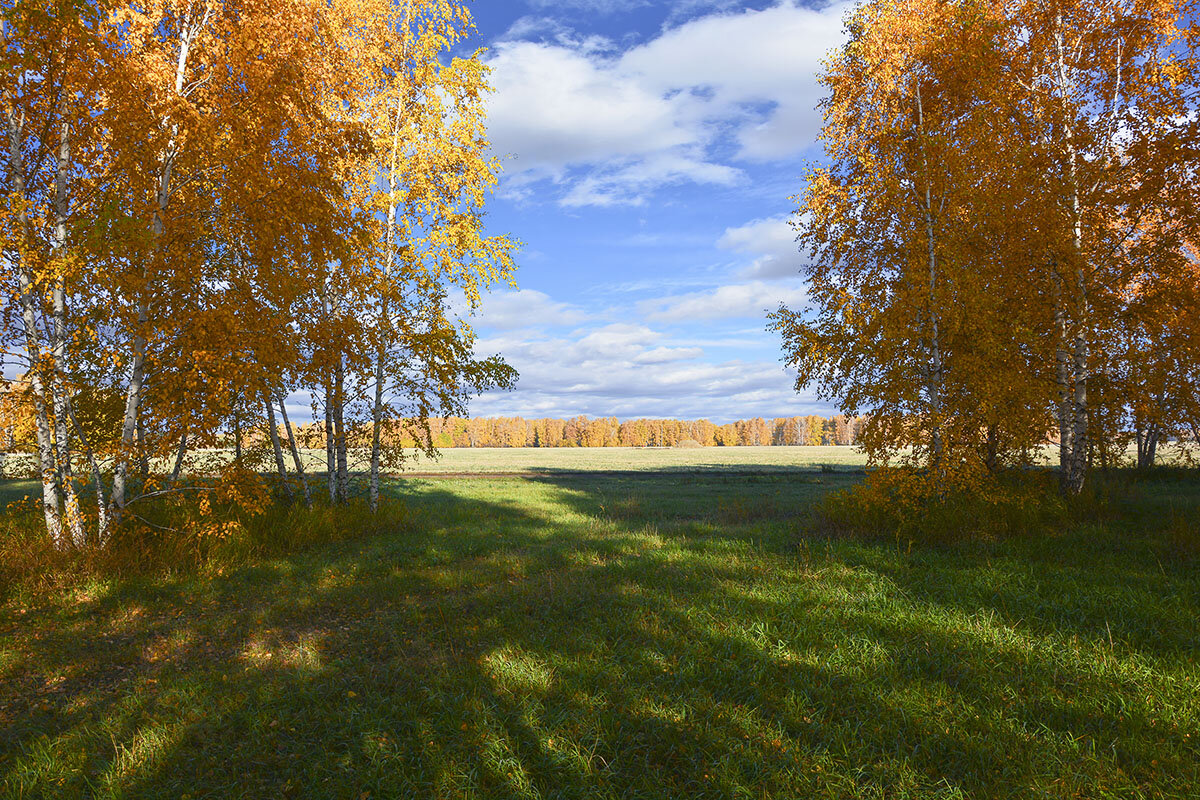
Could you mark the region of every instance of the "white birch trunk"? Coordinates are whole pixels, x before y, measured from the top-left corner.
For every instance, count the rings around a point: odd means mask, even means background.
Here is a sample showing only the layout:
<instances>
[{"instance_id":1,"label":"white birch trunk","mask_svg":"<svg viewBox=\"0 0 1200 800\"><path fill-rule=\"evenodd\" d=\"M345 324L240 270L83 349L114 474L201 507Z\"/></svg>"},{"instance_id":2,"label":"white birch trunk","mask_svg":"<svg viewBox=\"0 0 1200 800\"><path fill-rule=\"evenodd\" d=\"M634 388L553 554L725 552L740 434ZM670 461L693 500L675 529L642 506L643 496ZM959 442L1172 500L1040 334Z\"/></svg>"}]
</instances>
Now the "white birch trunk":
<instances>
[{"instance_id":1,"label":"white birch trunk","mask_svg":"<svg viewBox=\"0 0 1200 800\"><path fill-rule=\"evenodd\" d=\"M325 442L326 446L327 486L330 504L337 504L337 481L336 458L333 405L334 401L332 377L326 382L325 403Z\"/></svg>"},{"instance_id":2,"label":"white birch trunk","mask_svg":"<svg viewBox=\"0 0 1200 800\"><path fill-rule=\"evenodd\" d=\"M264 402L266 407L268 428L269 435L272 445L276 466L284 492L290 499L293 495L292 488L284 459L272 401L267 397Z\"/></svg>"},{"instance_id":3,"label":"white birch trunk","mask_svg":"<svg viewBox=\"0 0 1200 800\"><path fill-rule=\"evenodd\" d=\"M312 503L310 491L297 443L286 409L286 396L281 396L278 401L281 418L283 423L289 446L298 477L301 484L304 499L306 506L311 508Z\"/></svg>"},{"instance_id":4,"label":"white birch trunk","mask_svg":"<svg viewBox=\"0 0 1200 800\"><path fill-rule=\"evenodd\" d=\"M96 494L96 503L98 515L96 542L101 545L106 543L109 529L108 522L107 507L104 494L104 483L102 477L101 470L93 451L75 415L72 407L68 405L67 412L88 463L90 467Z\"/></svg>"},{"instance_id":5,"label":"white birch trunk","mask_svg":"<svg viewBox=\"0 0 1200 800\"><path fill-rule=\"evenodd\" d=\"M144 287L137 303L137 325L132 344L132 368L127 392L121 432L122 451L114 473L110 512L113 521L118 523L126 502L128 463L134 444L134 439L144 387L147 340L145 336L145 328L149 321L149 307ZM165 218L171 199L173 173L179 127L168 118L163 124L171 128L171 135L156 176L155 209L151 224L152 254L160 247L165 228ZM211 11L205 10L203 18L194 24L190 11L181 23L174 79L174 91L177 96L184 97L190 50L195 38L207 23ZM147 262L143 267L144 277L149 278L150 266Z\"/></svg>"},{"instance_id":6,"label":"white birch trunk","mask_svg":"<svg viewBox=\"0 0 1200 800\"><path fill-rule=\"evenodd\" d=\"M54 417L54 428L58 473L65 503L65 520L70 541L76 547L85 546L86 539L79 502L74 483L68 416L70 397L65 372L67 360L67 337L65 275L59 275L53 291L52 343L54 362L51 383L51 399ZM69 213L68 178L70 159L69 126L64 122L61 127L56 166L54 212L55 220L53 249L56 260L66 259L67 225Z\"/></svg>"},{"instance_id":7,"label":"white birch trunk","mask_svg":"<svg viewBox=\"0 0 1200 800\"><path fill-rule=\"evenodd\" d=\"M927 238L928 286L929 299L928 362L926 369L926 389L932 423L930 433L930 462L935 468L941 464L943 452L941 421L942 411L942 381L943 369L940 343L939 320L935 296L938 275L937 260L937 246L934 210L932 204L932 181L929 171L929 165L923 142L924 132L924 121L923 104L919 83L916 83L916 90L919 136L925 181L922 206Z\"/></svg>"},{"instance_id":8,"label":"white birch trunk","mask_svg":"<svg viewBox=\"0 0 1200 800\"><path fill-rule=\"evenodd\" d=\"M389 312L390 282L394 264L396 244L397 180L397 161L399 157L399 133L403 118L403 91L397 94L396 106L392 120L390 159L388 173L388 209L385 225L385 243L386 251L383 274L384 283L380 299L379 343L376 355L374 403L372 409L372 437L369 486L369 503L372 513L378 510L381 451L381 434L384 412L383 400L385 376L385 362L390 326ZM411 3L406 1L402 18L403 35L406 45L410 22ZM404 79L398 75L397 80Z\"/></svg>"},{"instance_id":9,"label":"white birch trunk","mask_svg":"<svg viewBox=\"0 0 1200 800\"><path fill-rule=\"evenodd\" d=\"M1074 433L1072 421L1072 396L1071 361L1068 346L1068 326L1061 279L1056 276L1055 280L1059 290L1056 300L1055 319L1055 340L1056 378L1058 397L1057 419L1060 451L1059 458L1060 480L1063 491L1068 491L1068 476L1071 469Z\"/></svg>"},{"instance_id":10,"label":"white birch trunk","mask_svg":"<svg viewBox=\"0 0 1200 800\"><path fill-rule=\"evenodd\" d=\"M337 463L337 490L338 500L342 503L348 503L350 494L349 485L348 446L344 418L345 386L345 377L341 354L339 354L335 375L335 390L336 402L333 409L336 429L335 444Z\"/></svg>"},{"instance_id":11,"label":"white birch trunk","mask_svg":"<svg viewBox=\"0 0 1200 800\"><path fill-rule=\"evenodd\" d=\"M1087 383L1089 362L1087 279L1083 240L1081 188L1078 173L1078 154L1073 125L1068 122L1063 129L1067 162L1067 177L1072 219L1071 243L1075 269L1071 312L1075 316L1069 329L1065 325L1067 309L1063 309L1061 298L1059 309L1063 316L1060 322L1057 358L1060 398L1059 420L1061 445L1060 462L1063 493L1074 495L1081 493L1085 481L1089 446ZM1056 36L1058 79L1058 91L1064 96L1075 87L1068 74L1062 12L1056 18ZM1070 109L1064 108L1064 118L1069 119ZM1065 435L1069 428L1070 436Z\"/></svg>"},{"instance_id":12,"label":"white birch trunk","mask_svg":"<svg viewBox=\"0 0 1200 800\"><path fill-rule=\"evenodd\" d=\"M379 341L375 367L375 388L373 409L369 499L371 511L377 512L379 497L379 479L381 456L381 431L383 420L383 396L385 377L386 340L390 334L389 305L390 282L395 254L396 199L397 185L396 175L397 137L394 132L392 145L391 166L388 177L389 189L389 204L386 222L385 239L386 253L384 265L384 285L381 296ZM400 112L398 106L397 119Z\"/></svg>"},{"instance_id":13,"label":"white birch trunk","mask_svg":"<svg viewBox=\"0 0 1200 800\"><path fill-rule=\"evenodd\" d=\"M37 286L20 252L13 255L18 274L22 323L27 357L30 365L27 377L30 383L34 406L38 461L42 484L43 513L48 533L57 548L63 548L65 544L62 534L60 504L54 448L46 399L46 389L40 373L44 366L41 339L37 326ZM17 110L15 98L10 94L5 97L5 118L9 150L9 183L10 195L20 207L15 220L21 237L27 236L28 217L24 208L25 196L24 153L24 115Z\"/></svg>"},{"instance_id":14,"label":"white birch trunk","mask_svg":"<svg viewBox=\"0 0 1200 800\"><path fill-rule=\"evenodd\" d=\"M187 451L188 437L188 426L185 424L184 430L181 434L174 464L170 477L169 486L175 486L178 482L181 476L183 466Z\"/></svg>"}]
</instances>

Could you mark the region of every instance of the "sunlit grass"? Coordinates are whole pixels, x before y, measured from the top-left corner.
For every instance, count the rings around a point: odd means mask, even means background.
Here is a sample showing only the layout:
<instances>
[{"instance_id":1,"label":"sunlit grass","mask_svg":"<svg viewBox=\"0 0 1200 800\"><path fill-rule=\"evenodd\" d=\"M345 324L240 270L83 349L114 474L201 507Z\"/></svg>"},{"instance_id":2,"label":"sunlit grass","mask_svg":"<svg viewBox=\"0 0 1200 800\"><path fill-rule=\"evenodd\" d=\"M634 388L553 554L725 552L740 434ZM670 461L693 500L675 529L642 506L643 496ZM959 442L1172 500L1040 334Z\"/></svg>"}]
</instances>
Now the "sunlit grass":
<instances>
[{"instance_id":1,"label":"sunlit grass","mask_svg":"<svg viewBox=\"0 0 1200 800\"><path fill-rule=\"evenodd\" d=\"M1200 575L1186 548L1200 501L1200 482L1181 473L1136 483L1110 517L1056 533L932 548L820 537L807 513L814 500L854 477L813 473L714 474L411 480L393 486L394 506L377 533L357 537L317 522L335 541L283 527L305 525L301 510L272 521L272 535L291 537L276 550L244 543L207 567L91 581L72 589L15 592L0 609L0 797L691 797L856 798L1195 797L1200 783Z\"/></svg>"}]
</instances>

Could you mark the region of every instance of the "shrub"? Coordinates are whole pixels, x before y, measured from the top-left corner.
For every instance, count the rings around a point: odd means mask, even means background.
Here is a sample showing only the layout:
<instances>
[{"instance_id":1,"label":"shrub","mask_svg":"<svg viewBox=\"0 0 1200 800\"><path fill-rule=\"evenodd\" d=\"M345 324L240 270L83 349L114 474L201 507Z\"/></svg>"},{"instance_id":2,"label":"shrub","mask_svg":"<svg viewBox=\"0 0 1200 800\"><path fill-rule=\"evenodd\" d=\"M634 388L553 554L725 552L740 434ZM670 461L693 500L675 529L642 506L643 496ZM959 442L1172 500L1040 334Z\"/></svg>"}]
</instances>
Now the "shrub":
<instances>
[{"instance_id":1,"label":"shrub","mask_svg":"<svg viewBox=\"0 0 1200 800\"><path fill-rule=\"evenodd\" d=\"M826 495L814 510L814 525L820 533L894 539L901 546L926 543L937 544L1011 536L1062 533L1072 522L1097 518L1109 514L1124 490L1119 482L1093 481L1081 496L1067 500L1058 493L1057 475L1049 471L1016 472L979 480L939 486L925 473L909 467L881 468L871 472L862 484Z\"/></svg>"},{"instance_id":2,"label":"shrub","mask_svg":"<svg viewBox=\"0 0 1200 800\"><path fill-rule=\"evenodd\" d=\"M90 578L104 579L148 575L195 573L233 569L260 558L409 525L411 520L406 506L399 502L384 503L374 516L363 501L335 507L321 501L320 492L311 509L301 503L265 502L270 493L254 485L260 478L254 474L212 482L203 492L168 495L142 506L111 533L106 545L59 552L51 545L38 504L33 499L11 504L0 525L0 597L60 590ZM95 519L85 521L94 530Z\"/></svg>"}]
</instances>

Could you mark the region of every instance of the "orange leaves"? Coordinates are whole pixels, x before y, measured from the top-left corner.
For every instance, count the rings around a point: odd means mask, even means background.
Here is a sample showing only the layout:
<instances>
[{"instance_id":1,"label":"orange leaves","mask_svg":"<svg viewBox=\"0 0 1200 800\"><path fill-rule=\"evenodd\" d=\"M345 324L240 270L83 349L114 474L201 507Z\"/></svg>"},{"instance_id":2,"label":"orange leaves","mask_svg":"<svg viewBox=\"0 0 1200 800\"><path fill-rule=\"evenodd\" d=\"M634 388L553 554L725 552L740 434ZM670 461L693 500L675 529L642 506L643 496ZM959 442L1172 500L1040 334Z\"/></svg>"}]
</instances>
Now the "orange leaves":
<instances>
[{"instance_id":1,"label":"orange leaves","mask_svg":"<svg viewBox=\"0 0 1200 800\"><path fill-rule=\"evenodd\" d=\"M796 223L813 257L810 278L811 315L782 309L772 318L803 386L810 383L848 410L872 412L861 441L878 463L902 453L932 485L951 487L983 479L984 471L1023 461L1057 427L1070 491L1079 491L1086 459L1123 449L1130 410L1171 407L1167 416L1200 419L1173 397L1194 396L1184 380L1168 381L1162 357L1187 359L1179 375L1195 374L1200 356L1152 319L1200 317L1200 303L1187 276L1186 233L1195 221L1197 63L1177 27L1183 4L1121 0L1056 4L945 3L934 0L877 0L857 8L848 18L849 42L826 63L823 141L831 165L810 172ZM1159 287L1163 295L1147 304L1147 286Z\"/></svg>"}]
</instances>

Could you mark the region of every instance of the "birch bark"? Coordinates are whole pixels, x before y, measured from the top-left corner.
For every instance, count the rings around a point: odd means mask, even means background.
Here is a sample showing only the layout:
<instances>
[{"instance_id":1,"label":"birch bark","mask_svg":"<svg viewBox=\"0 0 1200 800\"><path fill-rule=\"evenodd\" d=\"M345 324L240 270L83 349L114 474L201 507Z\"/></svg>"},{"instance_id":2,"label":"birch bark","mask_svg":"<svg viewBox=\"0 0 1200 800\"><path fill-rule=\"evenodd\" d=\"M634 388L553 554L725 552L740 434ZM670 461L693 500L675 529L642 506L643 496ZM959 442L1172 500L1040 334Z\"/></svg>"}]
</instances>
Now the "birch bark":
<instances>
[{"instance_id":1,"label":"birch bark","mask_svg":"<svg viewBox=\"0 0 1200 800\"><path fill-rule=\"evenodd\" d=\"M67 228L70 209L68 190L68 175L70 167L70 128L64 121L60 128L60 136L55 168L54 229L53 249L55 262L59 265L60 273L56 278L53 293L52 347L54 364L51 380L51 400L54 418L55 450L59 479L65 503L65 519L70 543L79 548L87 543L79 503L74 483L68 416L70 397L65 373L67 361L67 318L65 281L67 238Z\"/></svg>"},{"instance_id":2,"label":"birch bark","mask_svg":"<svg viewBox=\"0 0 1200 800\"><path fill-rule=\"evenodd\" d=\"M284 493L290 498L294 495L284 459L272 401L267 397L264 401L267 419L269 435L273 450L274 458L277 470Z\"/></svg>"},{"instance_id":3,"label":"birch bark","mask_svg":"<svg viewBox=\"0 0 1200 800\"><path fill-rule=\"evenodd\" d=\"M146 327L150 319L150 308L147 290L144 286L137 301L137 322L132 344L132 367L126 397L121 434L122 451L114 473L112 494L110 504L110 517L118 522L126 502L129 456L134 448L134 440L144 386L147 351ZM179 125L167 113L162 123L170 132L166 149L162 156L156 177L154 214L151 223L152 257L160 252L165 231L165 221L171 198L174 168L178 153ZM184 99L190 52L196 38L207 24L212 12L206 8L199 19L194 18L191 11L185 14L181 22L174 74L174 94ZM143 277L148 284L151 274L149 259L143 265Z\"/></svg>"},{"instance_id":4,"label":"birch bark","mask_svg":"<svg viewBox=\"0 0 1200 800\"><path fill-rule=\"evenodd\" d=\"M296 471L301 484L304 500L307 507L311 507L312 503L310 491L296 440L285 406L286 396L281 396L278 400L279 409Z\"/></svg>"},{"instance_id":5,"label":"birch bark","mask_svg":"<svg viewBox=\"0 0 1200 800\"><path fill-rule=\"evenodd\" d=\"M46 399L46 389L40 373L44 366L41 337L37 327L37 308L38 302L36 281L21 251L10 254L18 274L21 314L26 354L30 367L27 374L33 398L38 461L42 484L42 507L48 533L57 547L65 546L61 523L61 509L53 442ZM10 207L16 207L15 221L22 240L28 237L28 221L24 157L25 116L18 110L16 97L6 92L4 112L9 149L9 187Z\"/></svg>"}]
</instances>

